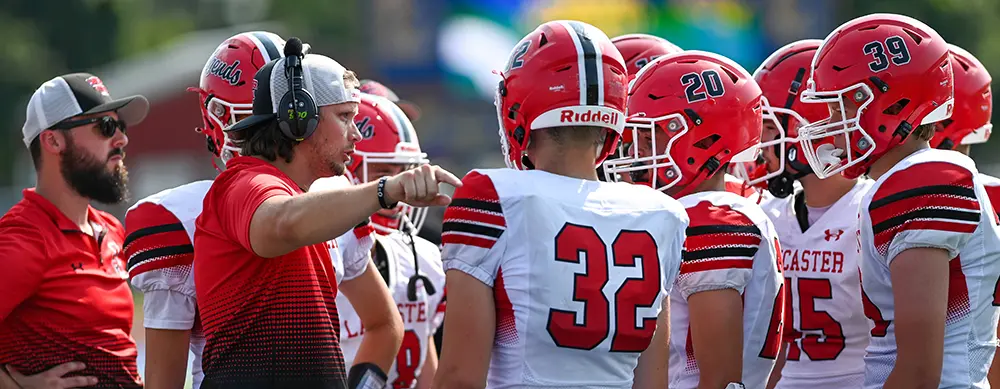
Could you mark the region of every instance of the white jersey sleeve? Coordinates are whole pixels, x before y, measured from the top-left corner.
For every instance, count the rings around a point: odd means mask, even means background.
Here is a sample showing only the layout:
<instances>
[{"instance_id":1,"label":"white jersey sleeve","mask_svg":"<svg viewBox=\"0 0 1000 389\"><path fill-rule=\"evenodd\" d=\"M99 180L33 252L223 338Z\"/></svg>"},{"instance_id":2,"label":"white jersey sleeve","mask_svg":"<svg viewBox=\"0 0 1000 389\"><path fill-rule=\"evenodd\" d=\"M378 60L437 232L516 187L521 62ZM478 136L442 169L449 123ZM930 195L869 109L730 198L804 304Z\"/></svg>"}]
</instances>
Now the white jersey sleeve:
<instances>
[{"instance_id":1,"label":"white jersey sleeve","mask_svg":"<svg viewBox=\"0 0 1000 389\"><path fill-rule=\"evenodd\" d=\"M195 293L192 272L194 223L201 210L202 200L212 181L200 181L160 192L139 201L127 211L125 220L126 236L124 251L128 259L127 266L131 284L144 293L144 326L150 328L184 330L189 330L194 326L196 313Z\"/></svg>"},{"instance_id":2,"label":"white jersey sleeve","mask_svg":"<svg viewBox=\"0 0 1000 389\"><path fill-rule=\"evenodd\" d=\"M337 238L335 246L342 263L341 269L336 270L338 283L356 278L365 272L370 261L370 253L374 243L374 235L375 231L371 224L370 219L366 219L366 221L358 225L351 231ZM333 252L330 257L334 257Z\"/></svg>"},{"instance_id":3,"label":"white jersey sleeve","mask_svg":"<svg viewBox=\"0 0 1000 389\"><path fill-rule=\"evenodd\" d=\"M448 207L443 222L441 239L443 244L442 255L446 270L455 269L474 277L488 286L493 287L508 240L505 234L507 223L496 188L490 176L472 171L463 180L463 186L456 191L451 203Z\"/></svg>"},{"instance_id":4,"label":"white jersey sleeve","mask_svg":"<svg viewBox=\"0 0 1000 389\"><path fill-rule=\"evenodd\" d=\"M692 294L699 292L726 289L733 289L742 294L752 275L752 264L762 242L762 234L760 228L745 215L727 206L719 207L709 201L701 201L703 197L696 194L679 199L686 208L690 221L686 236L683 259L676 285L682 296L686 299Z\"/></svg>"},{"instance_id":5,"label":"white jersey sleeve","mask_svg":"<svg viewBox=\"0 0 1000 389\"><path fill-rule=\"evenodd\" d=\"M175 330L191 330L189 349L193 353L192 369L194 388L198 388L203 378L201 359L205 341L198 318L193 269L193 237L196 219L201 212L204 197L213 182L205 180L162 191L139 201L127 211L125 220L126 236L124 251L131 285L143 293L144 328Z\"/></svg>"},{"instance_id":6,"label":"white jersey sleeve","mask_svg":"<svg viewBox=\"0 0 1000 389\"><path fill-rule=\"evenodd\" d=\"M536 170L475 170L466 175L444 214L442 259L445 269L464 272L493 288L496 324L487 388L630 388L639 354L649 346L662 302L679 272L684 229L689 222L680 204L662 193L643 186L580 180ZM463 293L450 287L448 293Z\"/></svg>"},{"instance_id":7,"label":"white jersey sleeve","mask_svg":"<svg viewBox=\"0 0 1000 389\"><path fill-rule=\"evenodd\" d=\"M975 192L973 182L973 172L959 165L945 162L927 162L889 173L879 183L872 194L865 213L871 222L875 248L887 267L899 253L911 248L926 247L948 250L949 257L955 257L963 246L968 242L977 227L980 216L980 204Z\"/></svg>"}]
</instances>

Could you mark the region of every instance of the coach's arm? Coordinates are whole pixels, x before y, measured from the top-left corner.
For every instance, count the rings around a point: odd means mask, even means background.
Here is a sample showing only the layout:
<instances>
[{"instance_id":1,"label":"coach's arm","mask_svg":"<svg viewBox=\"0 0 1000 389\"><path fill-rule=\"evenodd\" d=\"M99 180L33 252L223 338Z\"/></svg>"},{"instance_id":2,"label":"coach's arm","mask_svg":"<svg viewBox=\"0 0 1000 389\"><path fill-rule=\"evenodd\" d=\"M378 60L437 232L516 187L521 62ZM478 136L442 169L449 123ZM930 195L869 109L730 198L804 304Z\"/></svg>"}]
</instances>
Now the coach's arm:
<instances>
[{"instance_id":1,"label":"coach's arm","mask_svg":"<svg viewBox=\"0 0 1000 389\"><path fill-rule=\"evenodd\" d=\"M251 247L257 255L267 258L277 257L303 247L327 241L347 232L381 208L378 199L378 181L348 187L311 192L294 196L275 196L264 201L254 213L250 223L249 239ZM388 178L385 183L384 194L388 205L400 200L415 207L448 205L450 197L439 193L438 183L447 183L457 187L462 185L460 180L450 173L436 166L423 165ZM331 217L331 211L338 217Z\"/></svg>"}]
</instances>

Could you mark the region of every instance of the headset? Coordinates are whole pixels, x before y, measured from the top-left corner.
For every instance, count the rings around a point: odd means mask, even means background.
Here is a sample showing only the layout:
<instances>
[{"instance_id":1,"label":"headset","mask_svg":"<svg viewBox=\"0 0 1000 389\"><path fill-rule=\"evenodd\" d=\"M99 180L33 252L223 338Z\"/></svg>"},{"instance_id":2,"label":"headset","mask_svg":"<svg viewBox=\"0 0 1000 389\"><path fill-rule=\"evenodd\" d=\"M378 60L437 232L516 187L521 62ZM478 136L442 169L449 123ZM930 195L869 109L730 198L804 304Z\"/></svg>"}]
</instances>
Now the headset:
<instances>
[{"instance_id":1,"label":"headset","mask_svg":"<svg viewBox=\"0 0 1000 389\"><path fill-rule=\"evenodd\" d=\"M311 136L317 127L319 119L319 110L312 96L303 86L303 74L302 61L304 57L303 50L303 44L299 38L293 37L286 42L284 49L284 74L288 81L288 90L279 101L279 111L277 116L280 132L287 138L293 141L300 142ZM286 110L283 114L282 109Z\"/></svg>"}]
</instances>

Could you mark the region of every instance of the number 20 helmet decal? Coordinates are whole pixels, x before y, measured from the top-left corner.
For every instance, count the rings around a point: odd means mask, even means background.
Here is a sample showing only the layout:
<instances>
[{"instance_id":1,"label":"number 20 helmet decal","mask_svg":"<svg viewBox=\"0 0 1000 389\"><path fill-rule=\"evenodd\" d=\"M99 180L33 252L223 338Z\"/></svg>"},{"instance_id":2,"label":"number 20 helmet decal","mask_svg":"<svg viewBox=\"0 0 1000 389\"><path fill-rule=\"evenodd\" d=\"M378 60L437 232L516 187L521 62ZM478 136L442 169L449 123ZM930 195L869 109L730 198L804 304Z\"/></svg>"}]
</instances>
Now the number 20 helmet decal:
<instances>
[{"instance_id":1,"label":"number 20 helmet decal","mask_svg":"<svg viewBox=\"0 0 1000 389\"><path fill-rule=\"evenodd\" d=\"M622 150L622 158L607 161L603 166L607 175L625 174L642 169L652 169L649 185L658 190L665 190L677 186L684 188L673 196L680 197L717 172L727 162L750 162L757 156L762 129L762 109L766 102L763 98L761 89L746 70L731 60L717 54L700 51L690 50L657 58L640 71L629 90L627 130L623 141L630 145L629 150Z\"/></svg>"},{"instance_id":2,"label":"number 20 helmet decal","mask_svg":"<svg viewBox=\"0 0 1000 389\"><path fill-rule=\"evenodd\" d=\"M827 119L801 127L798 132L803 151L817 177L824 178L842 172L845 177L855 178L865 174L872 164L888 151L902 143L916 127L949 119L953 109L953 77L948 46L938 33L920 21L902 15L888 14L872 14L849 21L836 29L824 40L812 61L812 72L801 97L802 102L828 104L832 115Z\"/></svg>"}]
</instances>

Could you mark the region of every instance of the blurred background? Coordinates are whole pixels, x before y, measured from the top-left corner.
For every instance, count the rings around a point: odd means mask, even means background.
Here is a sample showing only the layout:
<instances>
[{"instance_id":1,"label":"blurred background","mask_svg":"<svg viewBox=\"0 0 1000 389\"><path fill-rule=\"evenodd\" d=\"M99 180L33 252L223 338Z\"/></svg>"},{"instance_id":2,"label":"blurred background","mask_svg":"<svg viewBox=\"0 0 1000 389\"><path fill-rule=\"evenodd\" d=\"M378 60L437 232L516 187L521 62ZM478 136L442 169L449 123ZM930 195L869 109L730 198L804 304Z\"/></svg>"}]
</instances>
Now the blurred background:
<instances>
[{"instance_id":1,"label":"blurred background","mask_svg":"<svg viewBox=\"0 0 1000 389\"><path fill-rule=\"evenodd\" d=\"M612 36L640 31L664 37L683 48L717 52L735 60L752 72L771 52L786 43L803 38L824 38L834 27L851 18L873 12L902 13L924 21L949 41L972 52L997 76L1000 69L1000 0L386 0L5 0L0 8L0 33L4 55L0 57L0 108L4 141L0 146L0 209L5 211L20 199L22 189L34 185L33 167L20 133L27 101L37 85L59 74L86 70L102 78L114 97L143 93L153 105L145 122L130 130L127 160L133 200L190 181L213 178L216 173L202 136L193 129L201 124L197 95L184 90L197 84L200 71L215 47L229 36L248 30L268 30L287 38L296 36L311 44L314 52L330 56L365 78L378 80L421 108L424 114L415 124L422 146L432 161L461 176L474 167L502 167L492 95L499 78L491 72L502 68L514 43L540 23L555 19L575 19L593 24ZM973 155L983 173L1000 174L1000 154L991 151L999 141L995 137L990 143L973 147ZM422 235L437 243L442 209L432 210ZM117 206L98 206L122 218L130 203ZM141 320L135 323L137 340L142 341Z\"/></svg>"}]
</instances>

